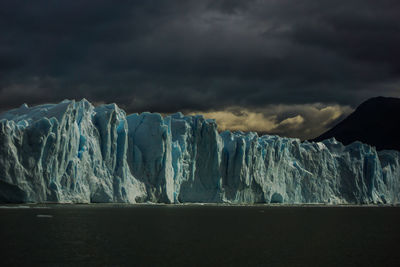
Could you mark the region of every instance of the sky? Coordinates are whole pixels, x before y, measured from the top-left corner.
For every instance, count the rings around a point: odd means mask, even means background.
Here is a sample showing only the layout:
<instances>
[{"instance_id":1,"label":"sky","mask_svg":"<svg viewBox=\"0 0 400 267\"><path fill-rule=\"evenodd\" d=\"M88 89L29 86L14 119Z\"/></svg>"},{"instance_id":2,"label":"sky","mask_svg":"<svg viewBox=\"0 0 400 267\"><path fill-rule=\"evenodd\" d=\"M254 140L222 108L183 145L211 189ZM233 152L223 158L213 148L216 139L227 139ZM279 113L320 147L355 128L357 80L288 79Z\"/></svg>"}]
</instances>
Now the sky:
<instances>
[{"instance_id":1,"label":"sky","mask_svg":"<svg viewBox=\"0 0 400 267\"><path fill-rule=\"evenodd\" d=\"M49 0L19 1L0 1L0 110L6 110L27 103L31 105L85 98L95 104L115 102L128 113L148 111L166 114L180 111L186 114L203 114L208 118L215 118L221 130L255 131L305 139L316 137L351 113L358 105L370 97L379 96L400 97L400 0L317 0L284 0L246 1L230 0L220 1L184 0L108 1L98 0L62 1Z\"/></svg>"}]
</instances>

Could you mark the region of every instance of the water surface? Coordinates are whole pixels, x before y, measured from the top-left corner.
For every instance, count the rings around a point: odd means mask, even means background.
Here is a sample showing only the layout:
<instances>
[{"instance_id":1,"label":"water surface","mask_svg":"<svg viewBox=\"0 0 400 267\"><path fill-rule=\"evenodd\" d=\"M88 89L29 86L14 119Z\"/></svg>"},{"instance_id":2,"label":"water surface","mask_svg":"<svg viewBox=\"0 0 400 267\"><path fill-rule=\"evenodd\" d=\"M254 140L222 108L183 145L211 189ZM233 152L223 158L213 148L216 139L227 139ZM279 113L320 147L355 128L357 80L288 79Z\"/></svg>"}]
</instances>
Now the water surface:
<instances>
[{"instance_id":1,"label":"water surface","mask_svg":"<svg viewBox=\"0 0 400 267\"><path fill-rule=\"evenodd\" d=\"M2 266L129 266L268 266L400 266L400 207L367 207L271 206L165 205L58 205L0 206L0 232L2 260Z\"/></svg>"}]
</instances>

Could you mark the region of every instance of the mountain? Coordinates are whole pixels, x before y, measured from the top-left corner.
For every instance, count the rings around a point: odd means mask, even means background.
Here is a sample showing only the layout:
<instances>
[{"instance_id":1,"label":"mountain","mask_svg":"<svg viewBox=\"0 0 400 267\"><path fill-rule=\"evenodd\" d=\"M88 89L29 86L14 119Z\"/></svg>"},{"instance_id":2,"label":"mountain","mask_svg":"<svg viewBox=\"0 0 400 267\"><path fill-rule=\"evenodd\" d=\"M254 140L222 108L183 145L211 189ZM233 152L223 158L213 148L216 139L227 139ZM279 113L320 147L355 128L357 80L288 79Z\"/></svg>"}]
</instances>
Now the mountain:
<instances>
[{"instance_id":1,"label":"mountain","mask_svg":"<svg viewBox=\"0 0 400 267\"><path fill-rule=\"evenodd\" d=\"M400 152L392 150L378 152L371 146L358 142L345 146L333 138L318 143L302 142L298 139L266 135L259 137L256 133L228 132L218 133L215 120L204 119L201 115L185 116L179 113L164 117L157 113L127 114L114 103L95 107L86 100L66 100L60 103L30 107L26 105L0 114L0 202L65 202L69 203L110 202L191 203L195 202L248 204L253 203L398 203L400 199Z\"/></svg>"},{"instance_id":2,"label":"mountain","mask_svg":"<svg viewBox=\"0 0 400 267\"><path fill-rule=\"evenodd\" d=\"M400 132L400 98L380 97L375 97L364 102L351 114L345 119L334 127L311 141L320 141L334 137L337 140L346 145L355 141L359 141L376 147L377 150L391 149L400 150L400 140L398 135Z\"/></svg>"}]
</instances>

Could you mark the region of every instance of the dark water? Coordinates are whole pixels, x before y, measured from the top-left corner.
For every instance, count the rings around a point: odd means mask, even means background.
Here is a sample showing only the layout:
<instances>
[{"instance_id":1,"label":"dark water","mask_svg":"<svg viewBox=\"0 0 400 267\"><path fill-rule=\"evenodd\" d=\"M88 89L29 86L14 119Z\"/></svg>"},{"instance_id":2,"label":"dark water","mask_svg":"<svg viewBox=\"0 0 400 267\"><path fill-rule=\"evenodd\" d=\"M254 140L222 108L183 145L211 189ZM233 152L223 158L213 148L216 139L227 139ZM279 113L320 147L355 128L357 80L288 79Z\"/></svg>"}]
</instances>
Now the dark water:
<instances>
[{"instance_id":1,"label":"dark water","mask_svg":"<svg viewBox=\"0 0 400 267\"><path fill-rule=\"evenodd\" d=\"M0 266L174 266L349 266L400 266L400 208L390 207L293 207L271 206L196 206L68 205L49 205L42 209L32 205L28 208L0 208L0 250L3 255L0 260Z\"/></svg>"}]
</instances>

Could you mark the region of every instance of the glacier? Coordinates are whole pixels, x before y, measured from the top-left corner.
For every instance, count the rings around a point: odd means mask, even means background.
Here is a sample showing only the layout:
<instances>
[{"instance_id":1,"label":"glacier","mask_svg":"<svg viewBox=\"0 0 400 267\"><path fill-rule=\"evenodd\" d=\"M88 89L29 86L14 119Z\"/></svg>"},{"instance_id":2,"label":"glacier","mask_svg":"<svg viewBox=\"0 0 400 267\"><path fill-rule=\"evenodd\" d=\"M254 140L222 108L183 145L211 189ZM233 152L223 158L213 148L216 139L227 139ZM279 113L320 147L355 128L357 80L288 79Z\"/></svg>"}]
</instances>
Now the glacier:
<instances>
[{"instance_id":1,"label":"glacier","mask_svg":"<svg viewBox=\"0 0 400 267\"><path fill-rule=\"evenodd\" d=\"M156 113L127 114L115 104L108 104L95 107L84 99L80 101L65 100L57 104L48 104L31 107L25 104L20 107L0 114L0 202L15 203L100 203L114 202L129 203L231 203L237 204L274 203L380 204L398 204L400 197L400 152L392 150L377 151L374 147L358 142L345 146L333 138L316 143L269 135L259 136L255 133L231 132L218 132L216 122L200 115L188 116L178 113L163 117Z\"/></svg>"}]
</instances>

